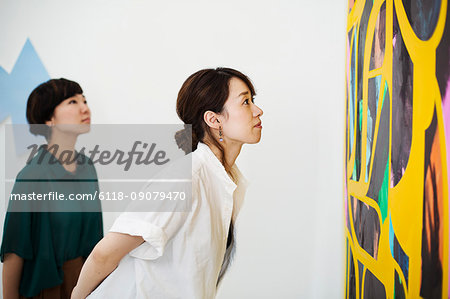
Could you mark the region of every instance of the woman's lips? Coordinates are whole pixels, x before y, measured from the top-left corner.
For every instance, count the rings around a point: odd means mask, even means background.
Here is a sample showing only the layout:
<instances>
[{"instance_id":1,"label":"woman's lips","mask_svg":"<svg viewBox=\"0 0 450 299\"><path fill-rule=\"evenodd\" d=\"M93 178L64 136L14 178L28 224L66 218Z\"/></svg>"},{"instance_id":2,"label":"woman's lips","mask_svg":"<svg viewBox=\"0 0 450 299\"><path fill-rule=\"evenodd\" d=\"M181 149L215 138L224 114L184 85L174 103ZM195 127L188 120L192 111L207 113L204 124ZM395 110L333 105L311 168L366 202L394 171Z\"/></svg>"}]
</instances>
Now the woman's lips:
<instances>
[{"instance_id":1,"label":"woman's lips","mask_svg":"<svg viewBox=\"0 0 450 299\"><path fill-rule=\"evenodd\" d=\"M87 119L82 120L82 123L90 123L90 118L85 118Z\"/></svg>"},{"instance_id":2,"label":"woman's lips","mask_svg":"<svg viewBox=\"0 0 450 299\"><path fill-rule=\"evenodd\" d=\"M258 124L253 127L257 128L262 128L262 122L259 122Z\"/></svg>"}]
</instances>

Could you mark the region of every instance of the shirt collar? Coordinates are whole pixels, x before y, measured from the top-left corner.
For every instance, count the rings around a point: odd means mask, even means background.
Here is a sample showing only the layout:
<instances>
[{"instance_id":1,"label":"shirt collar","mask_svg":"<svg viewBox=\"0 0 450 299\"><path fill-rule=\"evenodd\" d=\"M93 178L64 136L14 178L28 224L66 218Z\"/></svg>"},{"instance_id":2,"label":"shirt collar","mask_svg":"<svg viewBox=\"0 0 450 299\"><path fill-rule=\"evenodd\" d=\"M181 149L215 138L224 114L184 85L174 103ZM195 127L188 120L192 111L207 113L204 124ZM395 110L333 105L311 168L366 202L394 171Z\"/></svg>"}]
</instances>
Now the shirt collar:
<instances>
[{"instance_id":1,"label":"shirt collar","mask_svg":"<svg viewBox=\"0 0 450 299\"><path fill-rule=\"evenodd\" d=\"M237 187L241 188L246 189L248 185L248 181L242 174L236 164L233 165L231 169L236 180L237 184L232 180L226 171L223 165L212 151L205 143L199 142L197 146L197 150L196 151L204 157L206 161L208 166L214 168L214 170L224 181L226 185L225 187L227 191L228 191L232 194Z\"/></svg>"},{"instance_id":2,"label":"shirt collar","mask_svg":"<svg viewBox=\"0 0 450 299\"><path fill-rule=\"evenodd\" d=\"M81 157L81 154L78 154L77 159L77 165L76 172L72 173L66 170L63 166L53 155L53 154L48 151L46 143L45 145L41 145L37 154L34 158L36 159L40 159L42 154L43 155L41 164L54 174L55 178L62 179L73 179L76 177L81 175L84 171L86 166L87 160L83 161L83 157ZM85 179L91 179L90 177Z\"/></svg>"}]
</instances>

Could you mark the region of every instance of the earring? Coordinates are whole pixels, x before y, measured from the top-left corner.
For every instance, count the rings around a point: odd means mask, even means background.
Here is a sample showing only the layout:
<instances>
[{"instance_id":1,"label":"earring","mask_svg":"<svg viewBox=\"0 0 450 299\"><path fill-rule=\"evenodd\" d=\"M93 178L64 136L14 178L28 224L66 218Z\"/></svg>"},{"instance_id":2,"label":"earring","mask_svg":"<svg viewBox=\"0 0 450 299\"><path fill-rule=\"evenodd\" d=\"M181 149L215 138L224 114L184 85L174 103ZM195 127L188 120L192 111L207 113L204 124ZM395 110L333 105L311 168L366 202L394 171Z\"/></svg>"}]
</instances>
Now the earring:
<instances>
[{"instance_id":1,"label":"earring","mask_svg":"<svg viewBox=\"0 0 450 299\"><path fill-rule=\"evenodd\" d=\"M223 127L219 126L219 141L223 142L221 141L223 141L223 136L222 138L223 134L222 132L222 128Z\"/></svg>"}]
</instances>

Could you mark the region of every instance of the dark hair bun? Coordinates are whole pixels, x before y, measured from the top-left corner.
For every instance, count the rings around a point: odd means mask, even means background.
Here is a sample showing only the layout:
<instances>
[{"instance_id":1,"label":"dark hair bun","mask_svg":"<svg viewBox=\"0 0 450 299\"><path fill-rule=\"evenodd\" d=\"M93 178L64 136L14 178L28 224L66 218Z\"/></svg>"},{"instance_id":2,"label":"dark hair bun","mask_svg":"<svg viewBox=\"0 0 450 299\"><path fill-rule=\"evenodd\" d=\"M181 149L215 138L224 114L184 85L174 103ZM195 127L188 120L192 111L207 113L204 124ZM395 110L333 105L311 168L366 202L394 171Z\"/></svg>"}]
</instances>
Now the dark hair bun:
<instances>
[{"instance_id":1,"label":"dark hair bun","mask_svg":"<svg viewBox=\"0 0 450 299\"><path fill-rule=\"evenodd\" d=\"M186 153L184 154L188 154L194 150L193 147L195 137L192 133L192 129L190 125L185 125L185 128L176 132L175 135L175 139L178 146L181 149Z\"/></svg>"}]
</instances>

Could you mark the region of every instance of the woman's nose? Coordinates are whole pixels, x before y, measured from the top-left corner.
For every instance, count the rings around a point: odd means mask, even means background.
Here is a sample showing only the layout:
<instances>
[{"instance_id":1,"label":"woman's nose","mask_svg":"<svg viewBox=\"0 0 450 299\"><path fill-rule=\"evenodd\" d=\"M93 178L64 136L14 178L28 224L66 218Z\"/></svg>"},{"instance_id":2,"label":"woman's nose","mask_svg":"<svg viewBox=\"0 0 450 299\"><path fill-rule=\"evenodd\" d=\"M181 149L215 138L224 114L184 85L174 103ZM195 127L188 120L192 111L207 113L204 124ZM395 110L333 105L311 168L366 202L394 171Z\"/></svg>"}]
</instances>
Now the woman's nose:
<instances>
[{"instance_id":1,"label":"woman's nose","mask_svg":"<svg viewBox=\"0 0 450 299\"><path fill-rule=\"evenodd\" d=\"M263 114L263 110L256 105L253 106L256 108L255 111L256 116L262 116Z\"/></svg>"},{"instance_id":2,"label":"woman's nose","mask_svg":"<svg viewBox=\"0 0 450 299\"><path fill-rule=\"evenodd\" d=\"M90 110L87 104L86 103L82 103L81 106L81 112L84 113L89 112Z\"/></svg>"}]
</instances>

